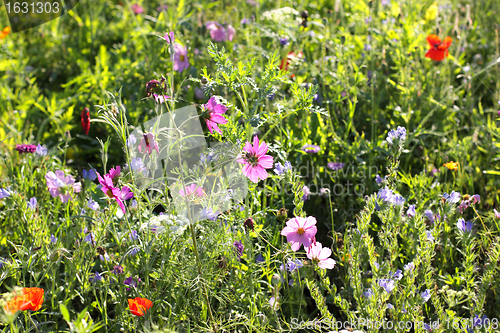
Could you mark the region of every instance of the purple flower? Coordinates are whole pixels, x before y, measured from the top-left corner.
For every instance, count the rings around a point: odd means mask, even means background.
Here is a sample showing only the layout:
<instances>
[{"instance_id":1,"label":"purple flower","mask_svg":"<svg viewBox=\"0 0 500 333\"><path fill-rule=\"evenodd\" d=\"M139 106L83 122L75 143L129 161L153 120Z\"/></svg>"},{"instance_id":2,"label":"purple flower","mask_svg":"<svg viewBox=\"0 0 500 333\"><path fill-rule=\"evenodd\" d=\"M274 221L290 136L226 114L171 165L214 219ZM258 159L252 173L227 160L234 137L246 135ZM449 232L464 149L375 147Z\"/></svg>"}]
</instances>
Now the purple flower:
<instances>
[{"instance_id":1,"label":"purple flower","mask_svg":"<svg viewBox=\"0 0 500 333\"><path fill-rule=\"evenodd\" d=\"M175 44L174 47L174 60L173 69L178 72L182 72L183 71L189 67L189 64L187 54L187 49L179 44Z\"/></svg>"},{"instance_id":2,"label":"purple flower","mask_svg":"<svg viewBox=\"0 0 500 333\"><path fill-rule=\"evenodd\" d=\"M132 288L136 288L137 287L137 283L131 275L124 280L124 284ZM128 290L130 290L130 288L125 288ZM141 280L139 279L138 279L139 281Z\"/></svg>"},{"instance_id":3,"label":"purple flower","mask_svg":"<svg viewBox=\"0 0 500 333\"><path fill-rule=\"evenodd\" d=\"M135 230L131 230L130 235L129 233L129 238L131 241L138 240L139 238L138 232Z\"/></svg>"},{"instance_id":4,"label":"purple flower","mask_svg":"<svg viewBox=\"0 0 500 333\"><path fill-rule=\"evenodd\" d=\"M175 36L173 31L168 32L170 33L165 33L164 38L166 40L167 44L173 44L175 40Z\"/></svg>"},{"instance_id":5,"label":"purple flower","mask_svg":"<svg viewBox=\"0 0 500 333\"><path fill-rule=\"evenodd\" d=\"M372 288L368 288L367 290L363 292L363 295L367 298L369 298L373 296L374 294L372 290L370 289Z\"/></svg>"},{"instance_id":6,"label":"purple flower","mask_svg":"<svg viewBox=\"0 0 500 333\"><path fill-rule=\"evenodd\" d=\"M138 247L134 247L129 251L128 255L131 256L133 256L137 254L139 252L139 248Z\"/></svg>"},{"instance_id":7,"label":"purple flower","mask_svg":"<svg viewBox=\"0 0 500 333\"><path fill-rule=\"evenodd\" d=\"M116 265L115 265L112 271L113 274L118 275L123 274L124 270L122 266Z\"/></svg>"},{"instance_id":8,"label":"purple flower","mask_svg":"<svg viewBox=\"0 0 500 333\"><path fill-rule=\"evenodd\" d=\"M256 259L255 259L257 263L264 262L265 260L263 256L261 255L263 254L258 254L260 255L257 255Z\"/></svg>"},{"instance_id":9,"label":"purple flower","mask_svg":"<svg viewBox=\"0 0 500 333\"><path fill-rule=\"evenodd\" d=\"M433 237L431 231L426 231L427 240L431 242L433 242L435 238Z\"/></svg>"},{"instance_id":10,"label":"purple flower","mask_svg":"<svg viewBox=\"0 0 500 333\"><path fill-rule=\"evenodd\" d=\"M286 265L286 270L290 272L292 272L301 268L303 265L302 261L301 261L297 259L294 261L293 261L289 259ZM285 268L284 264L281 264L280 269L281 270L283 271Z\"/></svg>"},{"instance_id":11,"label":"purple flower","mask_svg":"<svg viewBox=\"0 0 500 333\"><path fill-rule=\"evenodd\" d=\"M392 276L391 278L395 279L396 280L401 280L403 276L402 272L399 268ZM392 272L390 272L389 274L390 276Z\"/></svg>"},{"instance_id":12,"label":"purple flower","mask_svg":"<svg viewBox=\"0 0 500 333\"><path fill-rule=\"evenodd\" d=\"M46 156L47 154L47 149L46 147L39 144L38 144L35 151L36 155L42 157L42 156Z\"/></svg>"},{"instance_id":13,"label":"purple flower","mask_svg":"<svg viewBox=\"0 0 500 333\"><path fill-rule=\"evenodd\" d=\"M280 38L280 44L283 46L285 46L289 44L289 42L287 38Z\"/></svg>"},{"instance_id":14,"label":"purple flower","mask_svg":"<svg viewBox=\"0 0 500 333\"><path fill-rule=\"evenodd\" d=\"M202 88L195 87L194 92L195 90L195 97L198 99L203 100L205 97L204 92Z\"/></svg>"},{"instance_id":15,"label":"purple flower","mask_svg":"<svg viewBox=\"0 0 500 333\"><path fill-rule=\"evenodd\" d=\"M401 206L403 206L405 202L405 200L400 194L396 194L392 196L391 201L394 205Z\"/></svg>"},{"instance_id":16,"label":"purple flower","mask_svg":"<svg viewBox=\"0 0 500 333\"><path fill-rule=\"evenodd\" d=\"M413 262L410 262L404 266L404 270L407 271L412 271L415 267L415 266Z\"/></svg>"},{"instance_id":17,"label":"purple flower","mask_svg":"<svg viewBox=\"0 0 500 333\"><path fill-rule=\"evenodd\" d=\"M163 11L167 11L168 10L168 6L165 4L159 6L155 9L159 12Z\"/></svg>"},{"instance_id":18,"label":"purple flower","mask_svg":"<svg viewBox=\"0 0 500 333\"><path fill-rule=\"evenodd\" d=\"M317 145L304 145L302 148L303 151L307 153L318 153L320 151L320 147Z\"/></svg>"},{"instance_id":19,"label":"purple flower","mask_svg":"<svg viewBox=\"0 0 500 333\"><path fill-rule=\"evenodd\" d=\"M469 200L472 203L470 204L475 204L480 202L481 201L480 196L479 194L474 194L474 196L473 194Z\"/></svg>"},{"instance_id":20,"label":"purple flower","mask_svg":"<svg viewBox=\"0 0 500 333\"><path fill-rule=\"evenodd\" d=\"M311 193L309 188L308 186L304 186L302 190L303 190L304 194L303 195L302 200L305 201L309 198L310 193Z\"/></svg>"},{"instance_id":21,"label":"purple flower","mask_svg":"<svg viewBox=\"0 0 500 333\"><path fill-rule=\"evenodd\" d=\"M57 242L58 238L57 238L52 234L50 238L50 242L53 244L55 244Z\"/></svg>"},{"instance_id":22,"label":"purple flower","mask_svg":"<svg viewBox=\"0 0 500 333\"><path fill-rule=\"evenodd\" d=\"M449 204L453 204L458 202L459 201L461 196L459 192L452 191L449 195L446 193L443 194L443 198L445 198L447 203Z\"/></svg>"},{"instance_id":23,"label":"purple flower","mask_svg":"<svg viewBox=\"0 0 500 333\"><path fill-rule=\"evenodd\" d=\"M236 32L235 28L230 25L227 25L227 28L215 21L210 21L206 23L206 27L209 31L212 39L217 42L228 41L232 41L234 37Z\"/></svg>"},{"instance_id":24,"label":"purple flower","mask_svg":"<svg viewBox=\"0 0 500 333\"><path fill-rule=\"evenodd\" d=\"M201 210L200 214L200 218L203 220L207 219L205 220L215 221L217 218L219 214L219 212L214 212L212 208L206 207L205 207Z\"/></svg>"},{"instance_id":25,"label":"purple flower","mask_svg":"<svg viewBox=\"0 0 500 333\"><path fill-rule=\"evenodd\" d=\"M106 252L103 256L102 254L99 256L101 261L106 261L104 262L110 261L110 258L108 254Z\"/></svg>"},{"instance_id":26,"label":"purple flower","mask_svg":"<svg viewBox=\"0 0 500 333\"><path fill-rule=\"evenodd\" d=\"M249 24L248 23L249 20L247 18L243 18L240 22L241 25Z\"/></svg>"},{"instance_id":27,"label":"purple flower","mask_svg":"<svg viewBox=\"0 0 500 333\"><path fill-rule=\"evenodd\" d=\"M236 253L238 258L236 259L239 261L241 261L241 257L243 254L244 247L241 241L235 241L234 244L235 250L236 248Z\"/></svg>"},{"instance_id":28,"label":"purple flower","mask_svg":"<svg viewBox=\"0 0 500 333\"><path fill-rule=\"evenodd\" d=\"M396 130L392 129L388 134L387 139L386 139L389 144L402 144L406 139L407 131L406 133L406 128L399 126Z\"/></svg>"},{"instance_id":29,"label":"purple flower","mask_svg":"<svg viewBox=\"0 0 500 333\"><path fill-rule=\"evenodd\" d=\"M463 218L460 218L457 222L457 227L460 231L465 232L469 232L471 231L473 227L473 223L469 221L466 222Z\"/></svg>"},{"instance_id":30,"label":"purple flower","mask_svg":"<svg viewBox=\"0 0 500 333\"><path fill-rule=\"evenodd\" d=\"M480 317L476 314L474 318L472 326L474 327L479 326L485 326L486 323L487 325L488 317L485 315L484 315L481 317Z\"/></svg>"},{"instance_id":31,"label":"purple flower","mask_svg":"<svg viewBox=\"0 0 500 333\"><path fill-rule=\"evenodd\" d=\"M435 216L434 213L430 210L426 210L424 213L425 216L432 222L436 221L435 220Z\"/></svg>"},{"instance_id":32,"label":"purple flower","mask_svg":"<svg viewBox=\"0 0 500 333\"><path fill-rule=\"evenodd\" d=\"M130 162L131 168L132 170L137 173L146 175L147 173L147 169L144 165L144 164L143 160L139 157L132 159L131 164Z\"/></svg>"},{"instance_id":33,"label":"purple flower","mask_svg":"<svg viewBox=\"0 0 500 333\"><path fill-rule=\"evenodd\" d=\"M394 309L394 307L391 303L387 303L387 308L390 309Z\"/></svg>"},{"instance_id":34,"label":"purple flower","mask_svg":"<svg viewBox=\"0 0 500 333\"><path fill-rule=\"evenodd\" d=\"M129 147L133 146L137 141L137 139L134 134L133 135L132 133L126 141L126 145Z\"/></svg>"},{"instance_id":35,"label":"purple flower","mask_svg":"<svg viewBox=\"0 0 500 333\"><path fill-rule=\"evenodd\" d=\"M20 153L18 154L29 153L33 153L36 151L37 147L38 146L26 144L20 144L16 145L15 150L16 150Z\"/></svg>"},{"instance_id":36,"label":"purple flower","mask_svg":"<svg viewBox=\"0 0 500 333\"><path fill-rule=\"evenodd\" d=\"M10 187L9 187L5 189L0 189L0 199L3 199L10 196L10 195L14 192L10 190Z\"/></svg>"},{"instance_id":37,"label":"purple flower","mask_svg":"<svg viewBox=\"0 0 500 333\"><path fill-rule=\"evenodd\" d=\"M383 181L384 180L380 177L381 176L377 174L375 178L375 181L378 182L376 183L380 185Z\"/></svg>"},{"instance_id":38,"label":"purple flower","mask_svg":"<svg viewBox=\"0 0 500 333\"><path fill-rule=\"evenodd\" d=\"M415 217L416 213L415 209L415 205L410 205L407 211L407 216L411 217Z\"/></svg>"},{"instance_id":39,"label":"purple flower","mask_svg":"<svg viewBox=\"0 0 500 333\"><path fill-rule=\"evenodd\" d=\"M430 291L431 290L427 289L422 293L420 294L421 298L425 301L423 302L427 302L431 297Z\"/></svg>"},{"instance_id":40,"label":"purple flower","mask_svg":"<svg viewBox=\"0 0 500 333\"><path fill-rule=\"evenodd\" d=\"M390 0L381 0L381 2L382 6L386 6L392 3L391 2Z\"/></svg>"},{"instance_id":41,"label":"purple flower","mask_svg":"<svg viewBox=\"0 0 500 333\"><path fill-rule=\"evenodd\" d=\"M95 245L95 235L91 232L89 232L84 238L83 240L88 243L93 243L91 244ZM85 229L84 232L86 232Z\"/></svg>"},{"instance_id":42,"label":"purple flower","mask_svg":"<svg viewBox=\"0 0 500 333\"><path fill-rule=\"evenodd\" d=\"M83 179L91 181L94 181L97 177L96 173L94 169L90 169L88 172L86 169L83 169L82 174L83 172Z\"/></svg>"},{"instance_id":43,"label":"purple flower","mask_svg":"<svg viewBox=\"0 0 500 333\"><path fill-rule=\"evenodd\" d=\"M274 172L278 175L282 175L286 173L292 169L291 163L289 161L285 161L284 165L283 165L279 162L276 163L275 166Z\"/></svg>"},{"instance_id":44,"label":"purple flower","mask_svg":"<svg viewBox=\"0 0 500 333\"><path fill-rule=\"evenodd\" d=\"M334 171L341 170L345 165L345 163L335 162L328 162L327 165L328 168Z\"/></svg>"},{"instance_id":45,"label":"purple flower","mask_svg":"<svg viewBox=\"0 0 500 333\"><path fill-rule=\"evenodd\" d=\"M392 190L391 190L386 187L380 189L377 194L377 197L387 203L392 201L393 194Z\"/></svg>"},{"instance_id":46,"label":"purple flower","mask_svg":"<svg viewBox=\"0 0 500 333\"><path fill-rule=\"evenodd\" d=\"M95 210L99 209L99 204L91 198L88 201L88 202L87 206L94 211L97 211Z\"/></svg>"},{"instance_id":47,"label":"purple flower","mask_svg":"<svg viewBox=\"0 0 500 333\"><path fill-rule=\"evenodd\" d=\"M96 271L93 276L93 277L90 278L90 281L94 283L102 280L104 278Z\"/></svg>"},{"instance_id":48,"label":"purple flower","mask_svg":"<svg viewBox=\"0 0 500 333\"><path fill-rule=\"evenodd\" d=\"M48 189L52 197L60 196L59 197L64 204L70 200L72 192L77 193L81 191L81 182L76 182L75 184L75 179L70 175L66 176L62 170L57 170L55 173L51 171L46 174L45 176L47 183Z\"/></svg>"},{"instance_id":49,"label":"purple flower","mask_svg":"<svg viewBox=\"0 0 500 333\"><path fill-rule=\"evenodd\" d=\"M389 293L395 288L394 280L390 279L380 279L378 282L379 286L385 289L386 292Z\"/></svg>"},{"instance_id":50,"label":"purple flower","mask_svg":"<svg viewBox=\"0 0 500 333\"><path fill-rule=\"evenodd\" d=\"M33 197L28 201L27 206L29 209L35 210L37 206L37 201L36 197Z\"/></svg>"}]
</instances>

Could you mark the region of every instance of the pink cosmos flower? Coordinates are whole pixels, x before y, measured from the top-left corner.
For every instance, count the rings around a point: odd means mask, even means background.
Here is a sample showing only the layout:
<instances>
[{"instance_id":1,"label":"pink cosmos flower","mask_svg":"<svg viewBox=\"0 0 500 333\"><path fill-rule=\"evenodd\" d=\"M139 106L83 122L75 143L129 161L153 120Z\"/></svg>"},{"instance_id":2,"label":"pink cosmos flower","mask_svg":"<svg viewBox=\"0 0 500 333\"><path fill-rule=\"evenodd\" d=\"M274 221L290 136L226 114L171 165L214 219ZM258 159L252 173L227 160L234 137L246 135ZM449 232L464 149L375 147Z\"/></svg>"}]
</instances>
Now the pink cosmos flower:
<instances>
[{"instance_id":1,"label":"pink cosmos flower","mask_svg":"<svg viewBox=\"0 0 500 333\"><path fill-rule=\"evenodd\" d=\"M136 15L139 14L143 13L144 11L143 7L137 4L135 4L131 6L132 10Z\"/></svg>"},{"instance_id":2,"label":"pink cosmos flower","mask_svg":"<svg viewBox=\"0 0 500 333\"><path fill-rule=\"evenodd\" d=\"M187 49L182 46L178 44L174 44L174 60L173 69L176 71L181 72L189 67L189 64L187 56Z\"/></svg>"},{"instance_id":3,"label":"pink cosmos flower","mask_svg":"<svg viewBox=\"0 0 500 333\"><path fill-rule=\"evenodd\" d=\"M500 219L500 212L499 212L495 209L494 208L494 213L496 218L499 219Z\"/></svg>"},{"instance_id":4,"label":"pink cosmos flower","mask_svg":"<svg viewBox=\"0 0 500 333\"><path fill-rule=\"evenodd\" d=\"M206 23L206 27L210 32L211 37L214 41L219 42L228 41L232 41L234 37L236 32L235 28L230 25L227 26L227 29L221 24L215 21L210 21Z\"/></svg>"},{"instance_id":5,"label":"pink cosmos flower","mask_svg":"<svg viewBox=\"0 0 500 333\"><path fill-rule=\"evenodd\" d=\"M97 174L98 180L101 185L101 189L105 195L116 200L116 201L122 210L124 214L126 211L123 201L134 197L133 191L132 193L129 187L124 186L121 190L113 185L113 180L109 174L105 174L103 178L98 172Z\"/></svg>"},{"instance_id":6,"label":"pink cosmos flower","mask_svg":"<svg viewBox=\"0 0 500 333\"><path fill-rule=\"evenodd\" d=\"M317 264L320 268L325 269L333 269L336 263L333 259L329 258L331 254L331 248L323 248L321 243L317 242L311 245L310 247L306 248L307 253L307 257Z\"/></svg>"},{"instance_id":7,"label":"pink cosmos flower","mask_svg":"<svg viewBox=\"0 0 500 333\"><path fill-rule=\"evenodd\" d=\"M121 165L120 167L119 165L114 168L112 168L109 172L109 174L112 180L119 177L121 172Z\"/></svg>"},{"instance_id":8,"label":"pink cosmos flower","mask_svg":"<svg viewBox=\"0 0 500 333\"><path fill-rule=\"evenodd\" d=\"M281 231L281 235L286 236L289 243L291 243L291 247L293 251L298 251L303 244L305 248L312 245L315 236L317 232L316 221L315 217L310 216L306 218L300 217L296 217L291 219L286 223L286 227Z\"/></svg>"},{"instance_id":9,"label":"pink cosmos flower","mask_svg":"<svg viewBox=\"0 0 500 333\"><path fill-rule=\"evenodd\" d=\"M265 155L268 149L267 144L263 142L259 144L259 140L257 136L254 136L253 142L253 146L247 141L244 148L245 155L241 155L237 162L245 165L242 170L244 175L248 177L251 181L257 183L259 178L263 180L267 178L268 174L265 169L269 169L273 168L273 157L269 155Z\"/></svg>"},{"instance_id":10,"label":"pink cosmos flower","mask_svg":"<svg viewBox=\"0 0 500 333\"><path fill-rule=\"evenodd\" d=\"M190 184L192 185L186 186L184 190L183 189L179 190L179 193L182 197L189 196L193 195L199 197L203 197L205 194L204 189L195 184Z\"/></svg>"},{"instance_id":11,"label":"pink cosmos flower","mask_svg":"<svg viewBox=\"0 0 500 333\"><path fill-rule=\"evenodd\" d=\"M141 153L143 149L145 154L146 150L150 156L151 152L152 154L153 147L157 152L159 155L159 150L157 142L156 142L153 134L151 133L146 133L148 134L143 134L143 138L142 138L138 148Z\"/></svg>"},{"instance_id":12,"label":"pink cosmos flower","mask_svg":"<svg viewBox=\"0 0 500 333\"><path fill-rule=\"evenodd\" d=\"M81 191L81 182L75 182L74 176L68 175L66 176L62 170L57 170L55 173L51 171L46 174L45 177L47 181L47 185L50 193L52 197L60 196L59 197L64 204L70 200L72 192L77 193Z\"/></svg>"},{"instance_id":13,"label":"pink cosmos flower","mask_svg":"<svg viewBox=\"0 0 500 333\"><path fill-rule=\"evenodd\" d=\"M208 103L203 106L204 111L203 116L206 122L208 129L212 135L214 130L222 135L222 132L219 128L217 124L225 124L229 121L222 116L227 110L227 107L223 105L218 103L215 97L211 97L208 102Z\"/></svg>"}]
</instances>

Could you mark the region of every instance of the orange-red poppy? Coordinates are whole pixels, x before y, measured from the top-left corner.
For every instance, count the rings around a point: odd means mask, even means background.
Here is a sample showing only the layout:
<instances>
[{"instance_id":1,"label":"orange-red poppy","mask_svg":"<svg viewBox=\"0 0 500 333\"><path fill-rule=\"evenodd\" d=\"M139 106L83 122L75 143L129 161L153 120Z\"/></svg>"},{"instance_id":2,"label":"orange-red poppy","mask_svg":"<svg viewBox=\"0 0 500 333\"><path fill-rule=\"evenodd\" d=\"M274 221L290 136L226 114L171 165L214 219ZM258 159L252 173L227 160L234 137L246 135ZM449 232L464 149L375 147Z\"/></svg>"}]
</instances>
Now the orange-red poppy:
<instances>
[{"instance_id":1,"label":"orange-red poppy","mask_svg":"<svg viewBox=\"0 0 500 333\"><path fill-rule=\"evenodd\" d=\"M132 299L128 299L129 307L130 310L133 315L138 316L144 316L149 309L151 308L153 303L149 299L137 297L138 298Z\"/></svg>"},{"instance_id":2,"label":"orange-red poppy","mask_svg":"<svg viewBox=\"0 0 500 333\"><path fill-rule=\"evenodd\" d=\"M8 35L11 31L11 28L10 27L6 27L1 31L0 32L0 39L3 39L8 36Z\"/></svg>"},{"instance_id":3,"label":"orange-red poppy","mask_svg":"<svg viewBox=\"0 0 500 333\"><path fill-rule=\"evenodd\" d=\"M458 170L459 164L460 163L451 161L449 162L444 164L442 164L446 167L451 170L456 170L454 171Z\"/></svg>"},{"instance_id":4,"label":"orange-red poppy","mask_svg":"<svg viewBox=\"0 0 500 333\"><path fill-rule=\"evenodd\" d=\"M431 34L427 36L427 41L431 48L424 56L436 61L441 61L449 55L448 49L452 42L452 38L447 36L442 43L441 39L435 34Z\"/></svg>"},{"instance_id":5,"label":"orange-red poppy","mask_svg":"<svg viewBox=\"0 0 500 333\"><path fill-rule=\"evenodd\" d=\"M16 297L7 304L5 308L6 312L13 313L20 311L30 310L34 311L38 311L41 307L44 300L44 290L40 288L23 288L22 295Z\"/></svg>"},{"instance_id":6,"label":"orange-red poppy","mask_svg":"<svg viewBox=\"0 0 500 333\"><path fill-rule=\"evenodd\" d=\"M287 55L282 61L279 67L281 71L282 70L287 71L288 67L288 66L294 58L302 59L303 58L303 54L300 50L296 55L295 52L292 51L287 54Z\"/></svg>"}]
</instances>

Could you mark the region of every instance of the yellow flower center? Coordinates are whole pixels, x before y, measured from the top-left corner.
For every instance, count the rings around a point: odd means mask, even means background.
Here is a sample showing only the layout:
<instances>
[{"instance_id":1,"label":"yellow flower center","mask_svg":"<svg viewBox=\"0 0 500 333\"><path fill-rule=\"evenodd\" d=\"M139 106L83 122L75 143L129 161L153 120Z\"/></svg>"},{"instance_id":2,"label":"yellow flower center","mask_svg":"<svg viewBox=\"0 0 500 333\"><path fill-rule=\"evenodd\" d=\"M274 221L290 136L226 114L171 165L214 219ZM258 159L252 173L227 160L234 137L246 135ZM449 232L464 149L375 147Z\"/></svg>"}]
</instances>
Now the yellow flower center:
<instances>
[{"instance_id":1,"label":"yellow flower center","mask_svg":"<svg viewBox=\"0 0 500 333\"><path fill-rule=\"evenodd\" d=\"M184 55L180 55L179 59L181 60L179 61L184 61L185 60L185 56Z\"/></svg>"},{"instance_id":2,"label":"yellow flower center","mask_svg":"<svg viewBox=\"0 0 500 333\"><path fill-rule=\"evenodd\" d=\"M299 228L297 231L298 234L301 235L305 233L305 230L303 228Z\"/></svg>"}]
</instances>

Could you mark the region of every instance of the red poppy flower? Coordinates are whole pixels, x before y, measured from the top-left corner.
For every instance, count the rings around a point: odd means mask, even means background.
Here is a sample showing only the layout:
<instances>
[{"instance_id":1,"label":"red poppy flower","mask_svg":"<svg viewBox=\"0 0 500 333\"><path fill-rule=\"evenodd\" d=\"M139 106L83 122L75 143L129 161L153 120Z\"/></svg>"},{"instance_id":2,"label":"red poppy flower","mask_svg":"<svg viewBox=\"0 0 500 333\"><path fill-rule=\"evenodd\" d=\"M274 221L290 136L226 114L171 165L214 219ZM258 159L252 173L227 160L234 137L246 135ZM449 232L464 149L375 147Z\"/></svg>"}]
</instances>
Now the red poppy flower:
<instances>
[{"instance_id":1,"label":"red poppy flower","mask_svg":"<svg viewBox=\"0 0 500 333\"><path fill-rule=\"evenodd\" d=\"M300 50L296 55L295 52L292 51L287 54L287 55L282 61L279 68L282 70L286 71L288 70L288 66L294 58L302 59L303 58L303 54Z\"/></svg>"},{"instance_id":2,"label":"red poppy flower","mask_svg":"<svg viewBox=\"0 0 500 333\"><path fill-rule=\"evenodd\" d=\"M142 317L151 308L153 303L149 299L137 297L138 298L132 299L128 299L129 307L130 310L133 315Z\"/></svg>"},{"instance_id":3,"label":"red poppy flower","mask_svg":"<svg viewBox=\"0 0 500 333\"><path fill-rule=\"evenodd\" d=\"M7 304L5 308L6 312L13 313L19 311L23 311L28 310L37 311L41 308L44 298L44 290L40 288L23 288L22 295L16 297Z\"/></svg>"},{"instance_id":4,"label":"red poppy flower","mask_svg":"<svg viewBox=\"0 0 500 333\"><path fill-rule=\"evenodd\" d=\"M90 116L88 107L84 107L84 108L81 114L81 120L82 128L85 134L88 135L89 130L90 126Z\"/></svg>"},{"instance_id":5,"label":"red poppy flower","mask_svg":"<svg viewBox=\"0 0 500 333\"><path fill-rule=\"evenodd\" d=\"M449 53L448 50L452 42L452 37L446 37L442 43L441 39L435 34L431 34L427 36L427 41L431 48L424 56L430 58L433 60L438 61L442 61L446 56L447 58Z\"/></svg>"}]
</instances>

